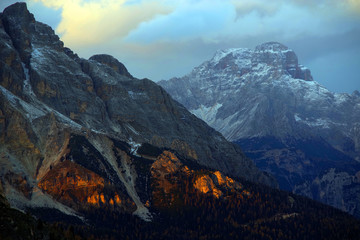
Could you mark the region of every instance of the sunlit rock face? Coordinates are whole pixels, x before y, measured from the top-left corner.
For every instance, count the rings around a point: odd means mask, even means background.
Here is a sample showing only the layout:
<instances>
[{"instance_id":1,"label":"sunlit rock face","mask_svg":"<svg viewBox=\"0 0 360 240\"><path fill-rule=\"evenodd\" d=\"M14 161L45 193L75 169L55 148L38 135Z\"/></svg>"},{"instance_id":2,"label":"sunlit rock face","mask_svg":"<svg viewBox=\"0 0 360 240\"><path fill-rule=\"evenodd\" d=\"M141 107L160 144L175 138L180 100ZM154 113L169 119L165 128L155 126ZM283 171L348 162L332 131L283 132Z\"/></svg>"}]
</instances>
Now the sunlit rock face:
<instances>
[{"instance_id":1,"label":"sunlit rock face","mask_svg":"<svg viewBox=\"0 0 360 240\"><path fill-rule=\"evenodd\" d=\"M205 194L207 193L211 193L217 198L218 198L223 195L222 194L221 190L220 190L217 188L216 187L209 175L205 175L200 177L195 181L194 186L197 190Z\"/></svg>"},{"instance_id":2,"label":"sunlit rock face","mask_svg":"<svg viewBox=\"0 0 360 240\"><path fill-rule=\"evenodd\" d=\"M217 186L222 186L228 188L240 189L242 188L241 184L236 181L233 179L227 176L225 176L219 171L218 171L213 172L213 173L215 184L219 185Z\"/></svg>"},{"instance_id":3,"label":"sunlit rock face","mask_svg":"<svg viewBox=\"0 0 360 240\"><path fill-rule=\"evenodd\" d=\"M351 190L355 185L346 181L339 189L340 200L331 191L324 194L330 197L318 198L323 193L319 192L316 187L310 188L317 178L321 179L324 174L333 168L354 178L354 174L360 170L359 132L360 116L360 95L358 90L351 94L331 92L314 80L309 69L301 65L294 51L280 43L274 42L268 42L258 46L254 49L236 48L217 51L212 59L203 63L188 74L181 78L176 78L159 82L171 95L194 114L222 133L229 140L236 142L255 163L261 169L275 175L282 189L293 191L317 199L352 213L358 212L360 205L353 207L353 200L350 196L356 195L357 190ZM327 185L325 192L332 189L329 182L322 182Z\"/></svg>"},{"instance_id":4,"label":"sunlit rock face","mask_svg":"<svg viewBox=\"0 0 360 240\"><path fill-rule=\"evenodd\" d=\"M11 205L20 209L50 208L60 212L83 220L95 211L114 211L131 213L147 221L151 221L151 171L162 176L180 168L184 174L191 174L190 168L176 161L177 157L206 168L217 169L228 175L240 177L277 187L276 181L256 168L252 161L246 157L238 146L229 142L220 134L192 114L167 94L164 89L148 79L135 79L118 60L108 55L95 55L88 60L80 58L63 44L50 27L35 20L33 15L27 11L26 3L17 3L5 9L0 15L0 176L5 195ZM146 152L141 155L136 152L144 146L159 149L159 153ZM169 187L164 180L164 188ZM153 162L155 167L149 168Z\"/></svg>"},{"instance_id":5,"label":"sunlit rock face","mask_svg":"<svg viewBox=\"0 0 360 240\"><path fill-rule=\"evenodd\" d=\"M163 189L164 193L166 194L170 193L173 189L177 187L176 184L170 175L175 173L182 172L188 175L191 173L187 166L183 165L174 153L168 151L164 151L161 155L157 157L156 161L151 165L151 173L153 180L154 178L154 183L158 188Z\"/></svg>"},{"instance_id":6,"label":"sunlit rock face","mask_svg":"<svg viewBox=\"0 0 360 240\"><path fill-rule=\"evenodd\" d=\"M153 189L153 197L157 200L153 201L156 207L160 207L172 205L176 205L181 197L181 194L192 194L192 189L199 193L217 198L226 197L227 193L232 192L236 192L245 196L249 196L249 192L243 188L242 184L218 171L200 170L195 170L190 168L184 164L182 162L174 153L165 150L155 161L151 166L151 174ZM184 184L186 185L184 193Z\"/></svg>"},{"instance_id":7,"label":"sunlit rock face","mask_svg":"<svg viewBox=\"0 0 360 240\"><path fill-rule=\"evenodd\" d=\"M205 194L207 193L211 193L213 195L217 198L221 197L223 194L222 189L226 191L236 190L240 190L243 188L241 184L232 179L227 176L224 176L220 171L216 171L210 173L206 175L203 175L197 178L194 183L194 187L199 191Z\"/></svg>"},{"instance_id":8,"label":"sunlit rock face","mask_svg":"<svg viewBox=\"0 0 360 240\"><path fill-rule=\"evenodd\" d=\"M152 175L165 175L173 173L179 171L181 167L182 168L184 167L180 160L177 158L175 154L169 151L164 151L157 159L152 165L151 170Z\"/></svg>"},{"instance_id":9,"label":"sunlit rock face","mask_svg":"<svg viewBox=\"0 0 360 240\"><path fill-rule=\"evenodd\" d=\"M121 205L121 200L118 194L114 191L108 191L104 194L104 190L106 183L110 188L110 184L105 182L105 180L97 174L79 165L68 160L66 160L58 164L47 173L38 184L39 188L62 202L69 204L88 204L96 206L105 205L115 205L113 204Z\"/></svg>"}]
</instances>

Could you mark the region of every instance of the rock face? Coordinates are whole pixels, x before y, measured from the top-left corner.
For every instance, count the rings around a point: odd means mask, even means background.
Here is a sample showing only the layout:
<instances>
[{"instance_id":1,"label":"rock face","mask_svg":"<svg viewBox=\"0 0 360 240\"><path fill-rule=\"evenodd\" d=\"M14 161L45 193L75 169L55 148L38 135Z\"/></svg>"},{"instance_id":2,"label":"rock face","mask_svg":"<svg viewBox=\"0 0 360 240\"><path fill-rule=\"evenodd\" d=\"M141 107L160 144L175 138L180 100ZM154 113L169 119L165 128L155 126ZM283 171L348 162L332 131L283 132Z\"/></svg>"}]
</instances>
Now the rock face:
<instances>
[{"instance_id":1,"label":"rock face","mask_svg":"<svg viewBox=\"0 0 360 240\"><path fill-rule=\"evenodd\" d=\"M145 146L156 149L167 150L188 161L210 168L220 170L228 175L242 177L254 181L276 186L276 181L256 168L252 161L245 156L237 145L229 142L220 134L190 113L181 105L175 101L159 86L147 79L135 79L119 61L109 55L96 55L87 60L80 58L63 44L49 26L36 21L28 11L25 3L17 3L4 10L0 17L0 172L4 192L11 205L21 209L27 208L46 207L55 208L65 214L81 218L78 211L82 212L89 208L104 207L135 214L148 221L152 218L145 204L148 199L145 182L148 173L139 173L134 165L136 161L145 160L136 151L143 150Z\"/></svg>"},{"instance_id":2,"label":"rock face","mask_svg":"<svg viewBox=\"0 0 360 240\"><path fill-rule=\"evenodd\" d=\"M360 171L355 174L350 174L344 171L339 171L333 168L332 168L323 174L315 178L312 182L308 181L295 187L294 192L299 193L312 198L319 201L326 202L331 205L336 206L356 216L360 216L359 208L360 194Z\"/></svg>"},{"instance_id":3,"label":"rock face","mask_svg":"<svg viewBox=\"0 0 360 240\"><path fill-rule=\"evenodd\" d=\"M353 181L339 181L335 179L328 181L322 182L321 190L312 186L326 175L326 180L331 175L325 174L333 169L344 174L349 178L355 178L355 174L360 170L359 132L360 116L360 97L357 90L352 95L333 93L314 81L309 70L300 64L294 51L279 43L269 42L256 47L255 50L247 49L230 49L217 51L212 59L203 63L186 76L159 82L172 96L197 116L222 133L226 138L239 144L248 156L255 160L258 167L275 175L282 189L291 190L324 202L355 214L360 209L360 204L353 204L357 190L359 184ZM338 181L336 192L330 187L331 181Z\"/></svg>"}]
</instances>

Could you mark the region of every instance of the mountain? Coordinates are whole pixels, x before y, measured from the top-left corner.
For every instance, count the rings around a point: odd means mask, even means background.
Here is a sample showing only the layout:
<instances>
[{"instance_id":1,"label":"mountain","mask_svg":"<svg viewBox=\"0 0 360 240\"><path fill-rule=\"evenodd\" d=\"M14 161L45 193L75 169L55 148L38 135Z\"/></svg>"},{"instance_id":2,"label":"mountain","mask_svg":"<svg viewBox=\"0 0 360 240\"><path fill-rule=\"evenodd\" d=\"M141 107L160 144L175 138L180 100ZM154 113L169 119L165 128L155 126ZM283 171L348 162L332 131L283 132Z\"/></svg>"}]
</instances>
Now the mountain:
<instances>
[{"instance_id":1,"label":"mountain","mask_svg":"<svg viewBox=\"0 0 360 240\"><path fill-rule=\"evenodd\" d=\"M273 177L258 170L252 161L243 154L240 147L230 142L171 98L161 87L147 79L136 79L129 73L124 65L110 55L96 55L87 60L80 58L63 44L50 27L36 21L23 2L8 6L0 16L0 239L238 239L288 239L292 237L314 239L356 239L360 232L360 221L341 211L293 194L276 189L277 184Z\"/></svg>"},{"instance_id":2,"label":"mountain","mask_svg":"<svg viewBox=\"0 0 360 240\"><path fill-rule=\"evenodd\" d=\"M111 187L119 185L129 203L136 205L130 211L147 211L136 190L136 175L131 166L130 159L142 145L146 143L162 149L168 149L185 158L207 167L217 169L229 175L243 177L249 180L276 186L275 180L264 174L256 168L252 161L246 158L239 147L227 141L224 137L191 114L182 106L176 102L160 87L148 79L135 79L118 60L108 55L96 55L87 60L80 58L69 49L65 47L50 27L36 21L28 11L25 4L18 3L8 8L1 14L0 37L1 48L0 110L1 174L6 194L11 204L20 207L24 206L51 205L58 208L63 208L41 192L46 189L58 197L51 188L63 188L58 185L69 183L69 174L75 178L73 183L80 187L84 184L95 187L86 195L103 189L109 179ZM64 208L65 213L73 213L72 209ZM117 196L114 189L112 198Z\"/></svg>"},{"instance_id":3,"label":"mountain","mask_svg":"<svg viewBox=\"0 0 360 240\"><path fill-rule=\"evenodd\" d=\"M254 50L241 48L217 51L212 59L203 63L186 76L159 82L172 96L192 112L224 135L228 140L238 143L247 155L253 159L259 168L276 176L281 188L307 196L360 216L360 171L360 141L360 95L357 90L352 95L333 93L313 80L310 70L298 63L298 59L294 51L279 43L269 42L257 46Z\"/></svg>"}]
</instances>

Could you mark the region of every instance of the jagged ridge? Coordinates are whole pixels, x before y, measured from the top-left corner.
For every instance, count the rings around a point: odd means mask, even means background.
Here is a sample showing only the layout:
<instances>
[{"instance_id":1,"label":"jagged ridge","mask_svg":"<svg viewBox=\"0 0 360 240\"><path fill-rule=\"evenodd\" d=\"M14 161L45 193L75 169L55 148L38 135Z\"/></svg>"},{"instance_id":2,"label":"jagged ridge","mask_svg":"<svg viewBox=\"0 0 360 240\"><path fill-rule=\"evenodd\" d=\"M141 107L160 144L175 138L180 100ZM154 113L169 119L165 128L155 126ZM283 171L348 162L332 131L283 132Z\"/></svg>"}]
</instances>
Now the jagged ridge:
<instances>
[{"instance_id":1,"label":"jagged ridge","mask_svg":"<svg viewBox=\"0 0 360 240\"><path fill-rule=\"evenodd\" d=\"M221 50L217 51L212 59L203 63L186 76L159 82L172 96L197 116L222 133L227 139L237 142L245 151L247 155L254 159L258 167L275 175L283 189L292 190L358 215L360 206L353 203L360 196L359 183L355 174L359 171L360 149L359 140L360 98L357 90L352 95L332 93L315 81L314 81L309 70L298 63L298 59L294 51L279 43L269 42L257 46L254 50L241 48ZM319 184L319 179L332 169L343 172L343 184L339 178ZM332 184L336 186L334 191Z\"/></svg>"},{"instance_id":2,"label":"jagged ridge","mask_svg":"<svg viewBox=\"0 0 360 240\"><path fill-rule=\"evenodd\" d=\"M82 218L77 211L83 211L81 206L84 202L107 206L121 197L122 205L118 210L137 214L145 220L151 220L150 214L139 194L137 185L138 175L133 166L138 148L144 144L172 151L182 157L207 167L218 169L229 175L240 176L250 180L276 186L275 180L257 169L251 160L247 159L239 147L229 142L218 133L190 113L182 106L176 102L159 86L147 79L136 79L127 71L126 67L110 55L96 55L87 60L80 58L63 44L49 26L35 21L34 16L28 11L25 3L17 3L4 10L0 17L0 108L1 180L10 203L17 208L46 207L56 208L66 214ZM76 189L80 181L84 186L81 195Z\"/></svg>"}]
</instances>

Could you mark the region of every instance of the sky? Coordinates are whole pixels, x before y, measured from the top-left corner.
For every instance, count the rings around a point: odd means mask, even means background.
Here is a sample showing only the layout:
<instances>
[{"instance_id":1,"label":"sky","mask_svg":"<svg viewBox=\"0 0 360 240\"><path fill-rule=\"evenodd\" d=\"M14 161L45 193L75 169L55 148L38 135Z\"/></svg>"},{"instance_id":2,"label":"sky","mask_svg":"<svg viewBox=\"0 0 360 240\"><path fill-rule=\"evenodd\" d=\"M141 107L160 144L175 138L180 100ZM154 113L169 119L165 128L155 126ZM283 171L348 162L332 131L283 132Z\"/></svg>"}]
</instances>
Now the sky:
<instances>
[{"instance_id":1,"label":"sky","mask_svg":"<svg viewBox=\"0 0 360 240\"><path fill-rule=\"evenodd\" d=\"M333 92L346 92L351 93L355 90L360 90L360 0L234 0L26 0L29 9L38 21L44 22L52 27L64 43L81 57L88 58L95 54L104 53L112 55L125 65L131 74L138 78L148 78L154 81L184 76L201 63L212 58L216 50L230 48L253 48L265 42L274 41L282 43L295 51L299 59L299 63L309 68L315 80ZM0 11L16 0L0 0Z\"/></svg>"}]
</instances>

